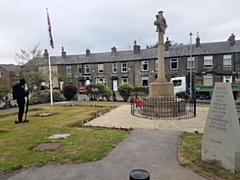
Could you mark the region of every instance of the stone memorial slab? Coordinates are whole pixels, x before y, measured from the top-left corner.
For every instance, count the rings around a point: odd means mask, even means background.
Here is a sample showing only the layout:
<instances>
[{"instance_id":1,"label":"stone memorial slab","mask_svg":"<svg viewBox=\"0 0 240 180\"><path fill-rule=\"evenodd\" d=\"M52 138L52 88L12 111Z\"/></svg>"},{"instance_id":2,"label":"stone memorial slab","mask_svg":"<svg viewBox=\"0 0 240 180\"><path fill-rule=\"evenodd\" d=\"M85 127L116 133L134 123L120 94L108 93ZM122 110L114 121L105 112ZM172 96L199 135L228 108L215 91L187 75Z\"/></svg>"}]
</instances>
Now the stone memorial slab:
<instances>
[{"instance_id":1,"label":"stone memorial slab","mask_svg":"<svg viewBox=\"0 0 240 180\"><path fill-rule=\"evenodd\" d=\"M66 138L71 135L69 134L55 134L51 136L50 135L49 139L53 139Z\"/></svg>"},{"instance_id":2,"label":"stone memorial slab","mask_svg":"<svg viewBox=\"0 0 240 180\"><path fill-rule=\"evenodd\" d=\"M208 114L205 126L203 135L202 142L201 156L202 160L209 162L213 164L224 168L234 173L240 171L240 128L239 124L238 115L235 104L230 83L216 83L214 89Z\"/></svg>"},{"instance_id":3,"label":"stone memorial slab","mask_svg":"<svg viewBox=\"0 0 240 180\"><path fill-rule=\"evenodd\" d=\"M40 113L42 114L38 114L38 116L43 117L52 116L54 114L52 113Z\"/></svg>"},{"instance_id":4,"label":"stone memorial slab","mask_svg":"<svg viewBox=\"0 0 240 180\"><path fill-rule=\"evenodd\" d=\"M33 149L36 150L53 150L58 149L61 145L61 143L43 143L38 145Z\"/></svg>"}]
</instances>

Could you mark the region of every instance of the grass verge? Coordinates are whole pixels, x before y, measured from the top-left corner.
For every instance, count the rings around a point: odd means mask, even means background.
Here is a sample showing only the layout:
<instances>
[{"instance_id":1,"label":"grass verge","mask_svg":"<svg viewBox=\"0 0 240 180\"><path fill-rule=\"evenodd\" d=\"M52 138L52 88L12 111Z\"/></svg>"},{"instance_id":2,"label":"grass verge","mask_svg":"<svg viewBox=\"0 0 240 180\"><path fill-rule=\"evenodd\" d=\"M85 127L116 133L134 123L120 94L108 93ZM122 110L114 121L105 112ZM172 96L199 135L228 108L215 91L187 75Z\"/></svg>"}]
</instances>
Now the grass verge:
<instances>
[{"instance_id":1,"label":"grass verge","mask_svg":"<svg viewBox=\"0 0 240 180\"><path fill-rule=\"evenodd\" d=\"M127 131L115 130L99 128L85 128L71 127L76 123L81 122L86 119L91 117L94 113L99 112L111 106L118 106L117 104L103 103L96 107L95 104L90 106L93 102L81 104L83 106L55 105L52 106L48 105L31 107L29 108L28 117L29 123L24 123L15 125L14 122L17 118L17 109L0 113L0 171L1 173L13 170L22 169L37 166L42 166L47 164L76 163L80 163L99 160L103 157L131 132ZM33 150L39 143L55 143L61 143L61 147L56 150ZM72 134L65 139L49 139L48 137L54 134L63 134L61 133ZM53 113L53 116L43 117L36 116L37 114L46 113Z\"/></svg>"},{"instance_id":2,"label":"grass verge","mask_svg":"<svg viewBox=\"0 0 240 180\"><path fill-rule=\"evenodd\" d=\"M236 174L234 174L222 168L213 165L208 163L201 160L201 146L202 134L184 133L183 132L180 136L180 143L178 144L179 148L179 159L182 165L185 166L189 167L195 171L196 172L218 180L235 180L240 179L240 173Z\"/></svg>"}]
</instances>

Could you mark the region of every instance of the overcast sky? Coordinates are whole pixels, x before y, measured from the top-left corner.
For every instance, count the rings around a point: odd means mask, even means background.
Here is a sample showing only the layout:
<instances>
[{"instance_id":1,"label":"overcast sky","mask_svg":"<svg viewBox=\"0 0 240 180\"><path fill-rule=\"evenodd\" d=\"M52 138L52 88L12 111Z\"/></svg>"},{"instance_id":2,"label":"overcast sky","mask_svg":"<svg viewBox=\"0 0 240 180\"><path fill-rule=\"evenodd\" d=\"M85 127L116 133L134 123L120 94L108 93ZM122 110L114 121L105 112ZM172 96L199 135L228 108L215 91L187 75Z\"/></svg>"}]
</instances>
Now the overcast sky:
<instances>
[{"instance_id":1,"label":"overcast sky","mask_svg":"<svg viewBox=\"0 0 240 180\"><path fill-rule=\"evenodd\" d=\"M61 55L61 47L63 46L68 55L79 54L84 54L88 47L92 53L107 52L111 52L111 47L115 46L118 52L133 49L134 40L137 40L137 44L145 49L147 45L152 45L157 42L157 37L156 28L153 24L156 18L157 11L162 11L168 25L165 36L175 43L179 43L190 44L190 39L189 32L193 33L192 40L194 44L198 32L202 43L207 42L226 41L233 31L237 39L240 39L240 13L239 9L240 5L240 0L139 0L50 0L0 0L0 64L14 64L18 63L14 59L16 51L18 54L21 49L32 49L38 43L40 43L39 50L48 49L51 56L56 56ZM48 10L52 27L52 32L54 43L54 49L50 49L47 22L46 7Z\"/></svg>"}]
</instances>

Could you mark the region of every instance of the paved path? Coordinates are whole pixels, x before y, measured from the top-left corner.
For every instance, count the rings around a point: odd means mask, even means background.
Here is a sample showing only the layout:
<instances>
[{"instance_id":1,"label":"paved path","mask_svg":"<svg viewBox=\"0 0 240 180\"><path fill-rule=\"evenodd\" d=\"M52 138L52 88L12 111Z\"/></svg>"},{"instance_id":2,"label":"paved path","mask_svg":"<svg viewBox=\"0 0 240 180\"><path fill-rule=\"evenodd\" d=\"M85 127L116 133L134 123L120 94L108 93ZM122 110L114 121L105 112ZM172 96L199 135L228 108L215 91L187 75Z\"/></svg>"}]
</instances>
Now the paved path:
<instances>
[{"instance_id":1,"label":"paved path","mask_svg":"<svg viewBox=\"0 0 240 180\"><path fill-rule=\"evenodd\" d=\"M155 120L140 118L131 115L130 112L130 105L123 105L108 113L101 116L89 122L91 126L101 126L114 127L112 126L119 127L124 127L129 128L131 127L135 129L145 129L166 130L173 130L178 131L193 132L196 128L199 132L203 132L203 131L208 111L208 108L197 107L197 114L195 118L186 119L178 120ZM89 124L84 124L88 127Z\"/></svg>"},{"instance_id":2,"label":"paved path","mask_svg":"<svg viewBox=\"0 0 240 180\"><path fill-rule=\"evenodd\" d=\"M91 121L92 125L116 126L133 127L135 130L114 149L104 158L96 162L92 162L74 165L57 165L45 166L38 168L33 168L13 174L8 174L4 176L0 176L0 180L80 180L97 180L95 179L110 180L116 179L123 180L128 180L131 170L138 169L146 169L150 174L150 180L157 180L164 179L169 180L204 180L205 178L179 165L177 155L177 149L176 144L178 141L178 137L179 131L187 131L191 132L196 129L201 132L204 126L208 108L197 108L197 117L192 119L184 120L153 120L137 118L130 115L130 105L124 105L104 115Z\"/></svg>"}]
</instances>

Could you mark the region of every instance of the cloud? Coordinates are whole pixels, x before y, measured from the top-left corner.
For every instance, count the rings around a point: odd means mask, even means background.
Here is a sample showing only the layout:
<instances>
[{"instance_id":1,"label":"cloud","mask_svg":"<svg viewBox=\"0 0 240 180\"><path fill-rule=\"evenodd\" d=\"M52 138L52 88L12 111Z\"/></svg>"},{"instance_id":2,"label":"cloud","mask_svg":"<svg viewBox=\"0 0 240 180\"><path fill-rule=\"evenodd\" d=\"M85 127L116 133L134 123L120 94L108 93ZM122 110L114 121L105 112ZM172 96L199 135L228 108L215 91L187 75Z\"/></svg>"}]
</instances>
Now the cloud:
<instances>
[{"instance_id":1,"label":"cloud","mask_svg":"<svg viewBox=\"0 0 240 180\"><path fill-rule=\"evenodd\" d=\"M40 42L40 49L49 49L51 55L60 55L62 45L68 54L83 54L88 47L92 53L97 52L109 52L114 45L119 51L132 49L134 39L143 49L148 45L156 44L157 38L156 28L153 24L157 12L163 9L168 25L165 36L174 42L188 44L189 42L189 33L192 32L195 40L198 31L202 42L225 41L234 30L237 38L240 27L239 21L240 13L238 9L239 0L231 0L227 1L219 0L208 0L196 1L188 0L184 1L168 0L169 1L161 0L128 0L114 1L106 0L102 1L92 0L69 0L47 1L49 0L36 1L24 0L26 1L10 0L2 0L0 3L1 9L0 14L1 34L0 32L1 46L0 52L1 63L16 63L13 59L15 52L19 52L21 48L26 49L32 49L36 43ZM52 27L52 31L55 47L53 50L49 48L49 40L47 28L46 8L48 8Z\"/></svg>"}]
</instances>

